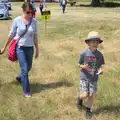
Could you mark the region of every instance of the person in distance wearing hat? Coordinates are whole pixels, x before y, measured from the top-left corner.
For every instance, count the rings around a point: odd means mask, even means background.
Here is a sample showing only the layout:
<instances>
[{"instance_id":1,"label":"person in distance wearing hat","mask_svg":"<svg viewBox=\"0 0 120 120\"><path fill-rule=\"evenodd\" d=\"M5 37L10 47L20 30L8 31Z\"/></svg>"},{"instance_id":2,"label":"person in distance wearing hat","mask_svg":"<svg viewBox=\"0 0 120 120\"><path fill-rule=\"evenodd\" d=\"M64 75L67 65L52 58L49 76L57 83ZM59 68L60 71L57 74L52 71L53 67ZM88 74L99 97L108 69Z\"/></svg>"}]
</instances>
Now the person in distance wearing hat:
<instances>
[{"instance_id":1,"label":"person in distance wearing hat","mask_svg":"<svg viewBox=\"0 0 120 120\"><path fill-rule=\"evenodd\" d=\"M104 59L104 58L103 54L99 51L97 49L99 45L100 44L104 41L102 40L101 39L99 33L95 31L91 31L88 35L87 40L86 38L85 42L88 46L88 48L86 49L80 54L78 62L78 65L80 69L80 94L77 100L77 106L80 110L83 106L83 100L87 98L87 102L86 115L86 119L91 119L92 117L92 112L91 107L92 109L94 95L96 94L97 88L97 82L100 74L101 75L103 72L103 65L105 64Z\"/></svg>"}]
</instances>

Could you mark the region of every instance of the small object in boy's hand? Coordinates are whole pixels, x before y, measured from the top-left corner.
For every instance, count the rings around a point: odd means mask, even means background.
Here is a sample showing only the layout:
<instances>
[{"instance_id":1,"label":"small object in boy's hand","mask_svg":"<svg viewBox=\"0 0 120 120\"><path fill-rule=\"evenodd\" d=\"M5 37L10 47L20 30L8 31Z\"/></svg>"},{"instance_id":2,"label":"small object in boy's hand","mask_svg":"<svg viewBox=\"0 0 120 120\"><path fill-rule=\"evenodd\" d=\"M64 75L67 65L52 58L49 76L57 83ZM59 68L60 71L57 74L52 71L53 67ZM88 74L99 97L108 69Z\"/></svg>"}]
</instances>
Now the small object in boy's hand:
<instances>
[{"instance_id":1,"label":"small object in boy's hand","mask_svg":"<svg viewBox=\"0 0 120 120\"><path fill-rule=\"evenodd\" d=\"M102 72L98 72L97 74L96 72L96 75L100 75L101 73Z\"/></svg>"}]
</instances>

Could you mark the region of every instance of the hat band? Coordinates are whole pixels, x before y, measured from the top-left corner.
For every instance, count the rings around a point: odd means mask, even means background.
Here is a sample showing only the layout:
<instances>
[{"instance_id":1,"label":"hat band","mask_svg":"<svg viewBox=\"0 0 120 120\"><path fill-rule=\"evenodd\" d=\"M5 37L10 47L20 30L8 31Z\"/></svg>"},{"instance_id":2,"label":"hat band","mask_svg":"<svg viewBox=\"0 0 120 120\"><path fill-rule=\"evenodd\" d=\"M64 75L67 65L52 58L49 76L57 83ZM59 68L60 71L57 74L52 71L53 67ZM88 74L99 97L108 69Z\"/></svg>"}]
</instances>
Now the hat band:
<instances>
[{"instance_id":1,"label":"hat band","mask_svg":"<svg viewBox=\"0 0 120 120\"><path fill-rule=\"evenodd\" d=\"M92 37L91 38L87 38L87 40L100 40L100 38Z\"/></svg>"}]
</instances>

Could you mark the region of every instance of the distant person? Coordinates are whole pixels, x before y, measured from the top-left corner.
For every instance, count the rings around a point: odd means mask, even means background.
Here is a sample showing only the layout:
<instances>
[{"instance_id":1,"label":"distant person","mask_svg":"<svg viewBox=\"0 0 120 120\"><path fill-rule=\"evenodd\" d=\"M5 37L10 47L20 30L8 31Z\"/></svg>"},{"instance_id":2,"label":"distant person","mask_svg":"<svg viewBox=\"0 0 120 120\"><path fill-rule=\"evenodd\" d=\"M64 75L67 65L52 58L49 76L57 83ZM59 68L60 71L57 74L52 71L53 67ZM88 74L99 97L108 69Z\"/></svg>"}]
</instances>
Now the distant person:
<instances>
[{"instance_id":1,"label":"distant person","mask_svg":"<svg viewBox=\"0 0 120 120\"><path fill-rule=\"evenodd\" d=\"M34 52L34 45L36 49L35 52L35 58L37 58L39 54L38 40L37 35L37 23L36 19L32 18L33 7L32 6L30 3L25 3L22 5L23 13L21 16L16 17L13 21L9 35L8 39L5 43L3 47L0 51L0 54L3 54L5 51L7 47L12 40L19 40L16 47L16 53L18 60L20 66L21 72L16 78L16 79L21 85L23 89L23 93L25 97L31 97L30 86L29 81L28 74L31 69L32 65L32 61ZM21 36L26 30L26 33L21 38Z\"/></svg>"},{"instance_id":2,"label":"distant person","mask_svg":"<svg viewBox=\"0 0 120 120\"><path fill-rule=\"evenodd\" d=\"M36 12L37 12L34 1L31 1L31 2L33 9L33 18L37 17L36 16Z\"/></svg>"},{"instance_id":3,"label":"distant person","mask_svg":"<svg viewBox=\"0 0 120 120\"><path fill-rule=\"evenodd\" d=\"M60 0L60 5L62 8L62 12L64 15L66 7L67 3L67 0Z\"/></svg>"},{"instance_id":4,"label":"distant person","mask_svg":"<svg viewBox=\"0 0 120 120\"><path fill-rule=\"evenodd\" d=\"M40 2L39 8L40 10L41 15L44 7L43 2Z\"/></svg>"},{"instance_id":5,"label":"distant person","mask_svg":"<svg viewBox=\"0 0 120 120\"><path fill-rule=\"evenodd\" d=\"M37 11L35 7L33 9L33 18L37 17L36 16L36 13Z\"/></svg>"},{"instance_id":6,"label":"distant person","mask_svg":"<svg viewBox=\"0 0 120 120\"><path fill-rule=\"evenodd\" d=\"M86 119L88 119L92 118L92 110L91 110L93 103L93 98L97 91L97 82L100 74L101 75L103 72L103 65L105 64L104 59L104 58L101 52L97 50L98 46L104 41L102 40L101 39L99 33L95 31L93 31L88 34L88 38L85 41L88 46L88 48L86 49L80 54L78 62L78 66L80 69L80 96L78 97L77 106L80 110L83 106L83 100L87 98L87 102L86 115Z\"/></svg>"}]
</instances>

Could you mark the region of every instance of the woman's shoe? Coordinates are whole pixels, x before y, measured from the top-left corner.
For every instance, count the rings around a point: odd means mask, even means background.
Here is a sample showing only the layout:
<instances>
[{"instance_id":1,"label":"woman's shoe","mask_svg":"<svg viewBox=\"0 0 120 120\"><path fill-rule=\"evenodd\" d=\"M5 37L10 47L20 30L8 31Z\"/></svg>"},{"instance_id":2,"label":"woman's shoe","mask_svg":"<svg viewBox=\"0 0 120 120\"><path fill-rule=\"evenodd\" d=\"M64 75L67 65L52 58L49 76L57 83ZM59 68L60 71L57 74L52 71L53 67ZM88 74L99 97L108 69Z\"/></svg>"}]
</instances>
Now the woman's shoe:
<instances>
[{"instance_id":1,"label":"woman's shoe","mask_svg":"<svg viewBox=\"0 0 120 120\"><path fill-rule=\"evenodd\" d=\"M28 98L32 97L32 95L27 93L24 93L24 97Z\"/></svg>"}]
</instances>

